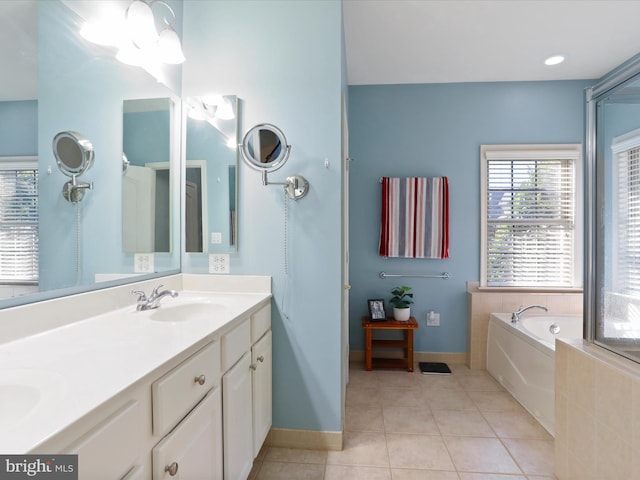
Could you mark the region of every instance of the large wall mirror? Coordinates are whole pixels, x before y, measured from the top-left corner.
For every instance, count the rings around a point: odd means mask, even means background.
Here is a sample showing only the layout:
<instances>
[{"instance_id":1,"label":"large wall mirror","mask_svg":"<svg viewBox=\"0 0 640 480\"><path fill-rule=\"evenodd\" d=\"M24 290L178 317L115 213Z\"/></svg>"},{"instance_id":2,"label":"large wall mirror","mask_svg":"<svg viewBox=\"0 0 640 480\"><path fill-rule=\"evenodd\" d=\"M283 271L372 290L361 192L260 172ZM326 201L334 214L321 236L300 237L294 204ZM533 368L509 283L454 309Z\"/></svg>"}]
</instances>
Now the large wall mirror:
<instances>
[{"instance_id":1,"label":"large wall mirror","mask_svg":"<svg viewBox=\"0 0 640 480\"><path fill-rule=\"evenodd\" d=\"M200 253L228 253L237 251L237 190L238 98L232 95L220 96L190 96L184 100L186 121L185 138L186 166L184 189L185 214L184 229L184 251L189 254Z\"/></svg>"},{"instance_id":2,"label":"large wall mirror","mask_svg":"<svg viewBox=\"0 0 640 480\"><path fill-rule=\"evenodd\" d=\"M79 27L87 20L98 17L105 2L78 0L7 0L0 2L0 57L4 71L12 73L0 77L0 157L37 159L38 241L38 275L34 282L14 282L0 279L0 308L93 289L132 280L111 280L136 274L133 251L123 247L123 178L124 131L130 128L122 110L140 110L161 104L163 128L169 128L168 146L161 155L141 160L147 164L158 164L158 179L179 163L180 147L181 102L175 92L181 92L181 66L169 65L160 73L161 82L141 68L123 64L116 60L113 51L87 42L79 34ZM52 139L61 131L77 131L92 142L95 153L95 164L83 176L83 181L92 182L94 187L81 203L74 204L65 200L61 193L63 184L69 180L57 168L52 149ZM174 219L173 224L161 226L164 233L154 236L154 245L145 249L154 252L155 271L135 279L178 272L180 268L180 224L171 214L164 217ZM178 174L159 181L169 191L180 191ZM177 14L176 29L181 30L182 4L181 0L166 0ZM180 212L180 195L172 195L166 208L170 212ZM117 0L108 3L124 10L130 2ZM134 152L129 160L138 161Z\"/></svg>"}]
</instances>

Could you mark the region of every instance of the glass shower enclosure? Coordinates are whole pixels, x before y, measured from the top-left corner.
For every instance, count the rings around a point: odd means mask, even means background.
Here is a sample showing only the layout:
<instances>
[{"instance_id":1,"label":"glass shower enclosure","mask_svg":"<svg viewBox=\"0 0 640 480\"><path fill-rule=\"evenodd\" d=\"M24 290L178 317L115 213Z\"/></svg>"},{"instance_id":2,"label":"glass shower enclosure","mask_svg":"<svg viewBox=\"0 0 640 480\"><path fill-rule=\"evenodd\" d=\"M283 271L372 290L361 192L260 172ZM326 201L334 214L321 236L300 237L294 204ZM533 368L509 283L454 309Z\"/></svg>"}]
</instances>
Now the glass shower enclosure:
<instances>
[{"instance_id":1,"label":"glass shower enclosure","mask_svg":"<svg viewBox=\"0 0 640 480\"><path fill-rule=\"evenodd\" d=\"M586 121L585 216L585 329L587 340L640 363L640 54L612 71L586 92Z\"/></svg>"}]
</instances>

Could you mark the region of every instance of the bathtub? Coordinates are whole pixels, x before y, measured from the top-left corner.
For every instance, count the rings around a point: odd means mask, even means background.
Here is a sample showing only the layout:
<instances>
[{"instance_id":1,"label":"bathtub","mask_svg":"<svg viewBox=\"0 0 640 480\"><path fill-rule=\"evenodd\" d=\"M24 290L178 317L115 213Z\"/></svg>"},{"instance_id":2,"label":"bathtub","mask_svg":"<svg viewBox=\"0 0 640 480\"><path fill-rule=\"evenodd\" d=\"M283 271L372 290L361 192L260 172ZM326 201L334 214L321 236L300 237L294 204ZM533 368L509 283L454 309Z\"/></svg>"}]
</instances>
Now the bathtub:
<instances>
[{"instance_id":1,"label":"bathtub","mask_svg":"<svg viewBox=\"0 0 640 480\"><path fill-rule=\"evenodd\" d=\"M526 315L515 324L511 324L511 313L492 313L489 323L487 346L487 371L531 413L550 434L554 435L554 411L555 393L554 358L556 338L579 339L583 337L582 315Z\"/></svg>"}]
</instances>

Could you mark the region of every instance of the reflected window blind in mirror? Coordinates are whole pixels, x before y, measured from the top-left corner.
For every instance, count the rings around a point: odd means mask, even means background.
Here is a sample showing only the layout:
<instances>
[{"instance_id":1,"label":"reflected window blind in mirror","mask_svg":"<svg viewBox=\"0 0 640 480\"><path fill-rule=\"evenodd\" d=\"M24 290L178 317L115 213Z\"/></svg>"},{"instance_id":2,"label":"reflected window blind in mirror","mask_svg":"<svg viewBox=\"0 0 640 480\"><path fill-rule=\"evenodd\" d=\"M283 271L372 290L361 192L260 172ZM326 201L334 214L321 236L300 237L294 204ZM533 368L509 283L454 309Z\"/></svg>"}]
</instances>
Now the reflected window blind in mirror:
<instances>
[{"instance_id":1,"label":"reflected window blind in mirror","mask_svg":"<svg viewBox=\"0 0 640 480\"><path fill-rule=\"evenodd\" d=\"M38 178L37 161L35 157L13 157L0 159L0 284L15 284L34 283L38 281Z\"/></svg>"}]
</instances>

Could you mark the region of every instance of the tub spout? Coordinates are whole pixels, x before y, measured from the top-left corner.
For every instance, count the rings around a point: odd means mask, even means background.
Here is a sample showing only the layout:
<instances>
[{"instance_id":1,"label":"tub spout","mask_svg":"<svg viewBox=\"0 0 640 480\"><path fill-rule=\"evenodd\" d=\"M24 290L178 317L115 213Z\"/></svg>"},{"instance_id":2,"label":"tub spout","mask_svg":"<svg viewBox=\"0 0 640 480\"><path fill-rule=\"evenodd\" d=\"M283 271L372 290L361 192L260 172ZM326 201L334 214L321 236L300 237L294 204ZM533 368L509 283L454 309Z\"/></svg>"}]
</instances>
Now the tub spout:
<instances>
[{"instance_id":1,"label":"tub spout","mask_svg":"<svg viewBox=\"0 0 640 480\"><path fill-rule=\"evenodd\" d=\"M511 320L512 323L516 323L520 318L523 313L530 309L537 308L541 309L545 311L548 311L547 307L542 306L538 305L531 305L526 307L522 307L518 310L517 311L512 313Z\"/></svg>"}]
</instances>

